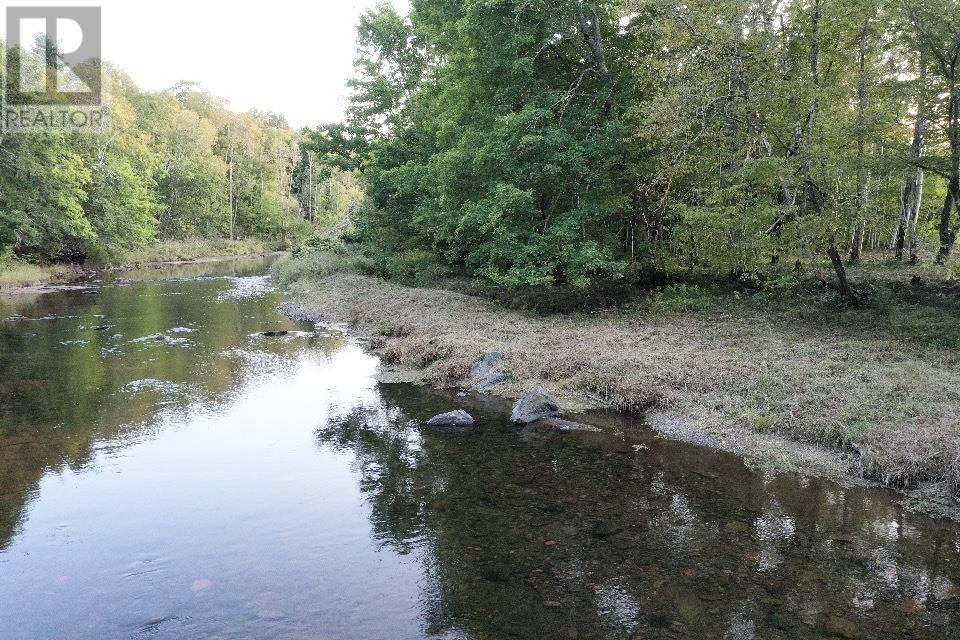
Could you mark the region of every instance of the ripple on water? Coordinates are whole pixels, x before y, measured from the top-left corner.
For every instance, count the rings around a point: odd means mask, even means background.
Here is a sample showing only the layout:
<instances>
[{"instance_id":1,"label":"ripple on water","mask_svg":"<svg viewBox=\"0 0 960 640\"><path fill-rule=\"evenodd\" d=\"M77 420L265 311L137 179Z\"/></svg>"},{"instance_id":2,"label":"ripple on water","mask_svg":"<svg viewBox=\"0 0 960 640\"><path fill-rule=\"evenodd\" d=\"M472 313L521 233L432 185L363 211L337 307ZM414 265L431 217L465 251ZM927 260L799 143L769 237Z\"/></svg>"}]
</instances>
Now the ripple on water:
<instances>
[{"instance_id":1,"label":"ripple on water","mask_svg":"<svg viewBox=\"0 0 960 640\"><path fill-rule=\"evenodd\" d=\"M182 389L182 385L173 382L155 379L142 379L132 381L123 386L123 391L134 394L149 391L168 393L176 392Z\"/></svg>"},{"instance_id":2,"label":"ripple on water","mask_svg":"<svg viewBox=\"0 0 960 640\"><path fill-rule=\"evenodd\" d=\"M192 345L192 341L186 338L173 337L160 333L141 337L130 340L129 342L135 344L162 344L170 346L187 346Z\"/></svg>"},{"instance_id":3,"label":"ripple on water","mask_svg":"<svg viewBox=\"0 0 960 640\"><path fill-rule=\"evenodd\" d=\"M239 277L233 277L227 278L232 284L232 288L219 294L217 298L218 303L228 300L239 300L259 297L264 295L273 289L271 278L267 275L261 276Z\"/></svg>"}]
</instances>

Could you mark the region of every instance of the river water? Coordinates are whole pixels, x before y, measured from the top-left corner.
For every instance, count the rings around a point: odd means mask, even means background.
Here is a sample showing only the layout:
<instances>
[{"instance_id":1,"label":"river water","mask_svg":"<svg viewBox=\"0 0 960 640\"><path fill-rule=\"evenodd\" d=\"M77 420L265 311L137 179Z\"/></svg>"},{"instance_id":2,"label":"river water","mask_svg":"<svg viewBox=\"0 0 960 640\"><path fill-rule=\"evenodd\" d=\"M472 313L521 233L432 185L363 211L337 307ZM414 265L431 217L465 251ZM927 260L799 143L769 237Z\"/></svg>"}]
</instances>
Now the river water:
<instances>
[{"instance_id":1,"label":"river water","mask_svg":"<svg viewBox=\"0 0 960 640\"><path fill-rule=\"evenodd\" d=\"M548 438L526 436L510 425L503 406L405 386L376 383L377 361L356 341L335 330L299 325L278 315L282 295L274 289L262 260L124 273L89 289L0 301L0 636L3 640L210 639L600 638L791 639L797 638L932 639L960 638L960 529L955 525L903 512L884 491L842 488L829 482L752 472L733 456L657 438L633 421L593 415L608 432ZM439 433L422 426L430 415L464 405L480 418L471 432Z\"/></svg>"}]
</instances>

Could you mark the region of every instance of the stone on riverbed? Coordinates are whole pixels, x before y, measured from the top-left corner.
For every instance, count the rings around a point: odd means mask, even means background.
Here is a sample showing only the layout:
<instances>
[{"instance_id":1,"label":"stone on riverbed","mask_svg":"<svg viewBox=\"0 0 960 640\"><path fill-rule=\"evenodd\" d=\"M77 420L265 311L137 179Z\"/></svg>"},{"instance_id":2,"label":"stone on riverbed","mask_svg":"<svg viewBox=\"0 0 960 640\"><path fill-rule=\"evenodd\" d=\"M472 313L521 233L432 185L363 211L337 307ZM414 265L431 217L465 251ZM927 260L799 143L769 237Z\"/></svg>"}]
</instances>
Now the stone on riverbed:
<instances>
[{"instance_id":1,"label":"stone on riverbed","mask_svg":"<svg viewBox=\"0 0 960 640\"><path fill-rule=\"evenodd\" d=\"M428 426L437 427L466 427L473 426L475 422L473 417L463 409L450 412L435 416L427 422Z\"/></svg>"},{"instance_id":2,"label":"stone on riverbed","mask_svg":"<svg viewBox=\"0 0 960 640\"><path fill-rule=\"evenodd\" d=\"M516 424L525 425L535 422L544 418L552 418L560 415L559 405L542 389L536 389L519 400L514 407L511 416L511 421Z\"/></svg>"},{"instance_id":3,"label":"stone on riverbed","mask_svg":"<svg viewBox=\"0 0 960 640\"><path fill-rule=\"evenodd\" d=\"M526 432L533 432L543 434L551 434L553 433L562 434L579 432L584 433L601 433L603 430L597 427L577 422L555 418L543 418L527 425L524 430Z\"/></svg>"}]
</instances>

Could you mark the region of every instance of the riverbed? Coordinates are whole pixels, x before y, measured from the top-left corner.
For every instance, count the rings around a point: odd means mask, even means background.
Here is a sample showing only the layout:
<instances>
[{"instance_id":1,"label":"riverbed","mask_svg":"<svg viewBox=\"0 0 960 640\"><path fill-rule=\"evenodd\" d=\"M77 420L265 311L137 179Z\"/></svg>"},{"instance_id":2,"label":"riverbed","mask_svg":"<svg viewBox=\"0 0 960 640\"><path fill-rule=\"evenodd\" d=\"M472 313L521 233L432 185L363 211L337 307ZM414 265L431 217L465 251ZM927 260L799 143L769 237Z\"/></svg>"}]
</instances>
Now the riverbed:
<instances>
[{"instance_id":1,"label":"riverbed","mask_svg":"<svg viewBox=\"0 0 960 640\"><path fill-rule=\"evenodd\" d=\"M585 416L605 432L550 436L523 434L508 422L508 405L377 380L378 362L358 340L337 329L298 323L279 315L282 296L267 274L269 260L245 260L115 274L72 290L0 301L0 638L7 640L197 639L614 638L919 638L955 638L960 620L960 527L905 511L883 490L843 487L824 480L752 471L733 455L657 437L633 417ZM465 407L479 419L472 431L443 433L424 426L430 415Z\"/></svg>"}]
</instances>

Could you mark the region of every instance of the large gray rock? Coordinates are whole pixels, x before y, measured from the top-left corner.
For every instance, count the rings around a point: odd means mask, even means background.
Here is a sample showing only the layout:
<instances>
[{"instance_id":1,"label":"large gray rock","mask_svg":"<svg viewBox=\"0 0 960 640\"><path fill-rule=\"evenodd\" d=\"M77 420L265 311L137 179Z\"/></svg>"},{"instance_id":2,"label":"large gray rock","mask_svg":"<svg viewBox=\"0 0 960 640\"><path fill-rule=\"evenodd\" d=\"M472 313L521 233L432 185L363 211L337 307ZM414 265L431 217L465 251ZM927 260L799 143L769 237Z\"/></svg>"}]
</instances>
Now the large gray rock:
<instances>
[{"instance_id":1,"label":"large gray rock","mask_svg":"<svg viewBox=\"0 0 960 640\"><path fill-rule=\"evenodd\" d=\"M503 354L498 352L493 352L486 355L472 367L470 379L473 388L482 391L501 383L511 380L510 374L503 370L504 366L505 358Z\"/></svg>"},{"instance_id":2,"label":"large gray rock","mask_svg":"<svg viewBox=\"0 0 960 640\"><path fill-rule=\"evenodd\" d=\"M428 426L437 427L466 427L474 425L474 419L470 414L463 410L458 410L435 416L428 421Z\"/></svg>"},{"instance_id":3,"label":"large gray rock","mask_svg":"<svg viewBox=\"0 0 960 640\"><path fill-rule=\"evenodd\" d=\"M516 424L526 425L541 419L560 416L560 407L543 389L536 389L519 400L514 407L511 416L511 421Z\"/></svg>"}]
</instances>

